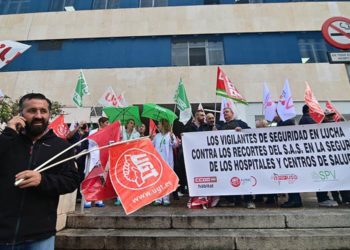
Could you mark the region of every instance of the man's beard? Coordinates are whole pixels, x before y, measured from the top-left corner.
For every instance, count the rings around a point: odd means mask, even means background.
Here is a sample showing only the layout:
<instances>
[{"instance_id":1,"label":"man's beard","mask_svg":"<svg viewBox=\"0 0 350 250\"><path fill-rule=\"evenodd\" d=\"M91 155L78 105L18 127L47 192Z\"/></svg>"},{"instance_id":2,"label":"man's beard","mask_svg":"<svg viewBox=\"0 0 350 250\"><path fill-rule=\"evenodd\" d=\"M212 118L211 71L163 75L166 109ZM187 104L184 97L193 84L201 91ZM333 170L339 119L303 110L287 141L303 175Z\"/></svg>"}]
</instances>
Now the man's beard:
<instances>
[{"instance_id":1,"label":"man's beard","mask_svg":"<svg viewBox=\"0 0 350 250\"><path fill-rule=\"evenodd\" d=\"M27 135L35 137L36 136L38 136L45 132L48 126L48 121L47 121L44 119L34 119L29 123L30 122L26 122L25 130ZM38 123L36 122L41 122L41 125L34 125L34 123Z\"/></svg>"}]
</instances>

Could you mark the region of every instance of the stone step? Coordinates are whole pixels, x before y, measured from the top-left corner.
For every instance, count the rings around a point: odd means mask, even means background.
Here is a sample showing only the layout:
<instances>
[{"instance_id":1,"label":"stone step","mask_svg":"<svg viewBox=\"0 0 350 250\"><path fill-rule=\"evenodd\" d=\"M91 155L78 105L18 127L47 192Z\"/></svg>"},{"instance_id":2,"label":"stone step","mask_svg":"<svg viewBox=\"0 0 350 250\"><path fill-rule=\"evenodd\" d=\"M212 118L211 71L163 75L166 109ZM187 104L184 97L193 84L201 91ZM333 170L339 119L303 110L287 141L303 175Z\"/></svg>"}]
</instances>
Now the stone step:
<instances>
[{"instance_id":1,"label":"stone step","mask_svg":"<svg viewBox=\"0 0 350 250\"><path fill-rule=\"evenodd\" d=\"M141 249L145 250L166 249L184 249L188 250L195 249L260 249L258 250L271 249L349 249L350 245L350 228L317 228L313 229L170 229L70 229L66 229L57 233L56 242L56 250L71 249Z\"/></svg>"},{"instance_id":2,"label":"stone step","mask_svg":"<svg viewBox=\"0 0 350 250\"><path fill-rule=\"evenodd\" d=\"M180 212L175 209L154 210L150 212L147 211L126 216L123 212L97 210L93 213L86 213L82 214L76 213L68 215L66 228L78 228L83 229L87 228L94 229L242 229L305 228L337 228L350 227L350 214L348 208L316 209L305 209L307 208L285 210L281 209L258 209L254 210L225 208L213 208L209 210L195 210L187 209Z\"/></svg>"}]
</instances>

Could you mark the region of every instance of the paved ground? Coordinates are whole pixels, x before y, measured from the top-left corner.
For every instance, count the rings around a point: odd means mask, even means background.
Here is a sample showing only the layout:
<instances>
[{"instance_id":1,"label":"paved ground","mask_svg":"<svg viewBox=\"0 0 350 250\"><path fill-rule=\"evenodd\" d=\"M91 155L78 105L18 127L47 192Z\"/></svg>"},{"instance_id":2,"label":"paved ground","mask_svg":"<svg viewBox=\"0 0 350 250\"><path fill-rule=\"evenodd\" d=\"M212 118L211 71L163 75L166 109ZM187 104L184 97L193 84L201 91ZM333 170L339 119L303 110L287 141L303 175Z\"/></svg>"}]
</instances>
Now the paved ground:
<instances>
[{"instance_id":1,"label":"paved ground","mask_svg":"<svg viewBox=\"0 0 350 250\"><path fill-rule=\"evenodd\" d=\"M345 211L344 210L350 209L350 206L340 204L339 207L333 208L320 208L317 202L315 193L303 193L302 196L303 204L303 208L285 209L281 209L279 205L286 201L286 196L279 195L278 204L272 204L256 203L256 209L247 209L244 204L239 205L234 207L219 207L211 208L206 210L198 209L191 209L187 208L188 196L180 197L180 200L174 200L172 199L170 207L164 207L162 206L156 207L149 205L138 210L132 215L150 215L155 214L159 215L174 214L184 214L184 215L197 213L202 214L221 214L232 213L236 212L243 213L256 214L264 213L267 211L274 213L283 213L289 211L304 211L310 213L313 211L318 210ZM106 206L102 208L92 206L94 207L87 209L82 209L80 204L77 204L76 213L97 214L106 214L125 215L125 214L121 206L115 206L112 200L105 202Z\"/></svg>"}]
</instances>

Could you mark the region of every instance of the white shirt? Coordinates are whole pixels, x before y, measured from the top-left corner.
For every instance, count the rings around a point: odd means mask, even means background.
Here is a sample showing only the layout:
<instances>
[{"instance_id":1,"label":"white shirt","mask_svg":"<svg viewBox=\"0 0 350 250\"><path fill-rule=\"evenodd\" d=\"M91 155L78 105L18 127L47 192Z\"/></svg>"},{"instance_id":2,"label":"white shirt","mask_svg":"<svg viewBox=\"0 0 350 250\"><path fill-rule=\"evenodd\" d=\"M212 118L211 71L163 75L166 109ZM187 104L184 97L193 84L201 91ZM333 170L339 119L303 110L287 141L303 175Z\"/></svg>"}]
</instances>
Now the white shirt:
<instances>
[{"instance_id":1,"label":"white shirt","mask_svg":"<svg viewBox=\"0 0 350 250\"><path fill-rule=\"evenodd\" d=\"M90 152L90 154L86 157L85 172L84 170L86 176L94 167L100 163L100 155L99 150L95 150L97 151ZM95 141L91 140L89 140L89 144L88 149L89 150L99 147L98 146ZM97 132L98 130L99 129L94 129L89 132L89 136Z\"/></svg>"},{"instance_id":2,"label":"white shirt","mask_svg":"<svg viewBox=\"0 0 350 250\"><path fill-rule=\"evenodd\" d=\"M123 125L122 134L122 141L124 141L140 138L140 134L137 132L135 128L133 130L131 134L128 134L126 131L125 127Z\"/></svg>"},{"instance_id":3,"label":"white shirt","mask_svg":"<svg viewBox=\"0 0 350 250\"><path fill-rule=\"evenodd\" d=\"M171 139L171 133L169 132L164 135L161 133L157 133L153 140L153 144L156 149L163 159L168 163L171 168L174 168L174 157L173 150L177 145L177 140L175 136L173 134L173 142Z\"/></svg>"}]
</instances>

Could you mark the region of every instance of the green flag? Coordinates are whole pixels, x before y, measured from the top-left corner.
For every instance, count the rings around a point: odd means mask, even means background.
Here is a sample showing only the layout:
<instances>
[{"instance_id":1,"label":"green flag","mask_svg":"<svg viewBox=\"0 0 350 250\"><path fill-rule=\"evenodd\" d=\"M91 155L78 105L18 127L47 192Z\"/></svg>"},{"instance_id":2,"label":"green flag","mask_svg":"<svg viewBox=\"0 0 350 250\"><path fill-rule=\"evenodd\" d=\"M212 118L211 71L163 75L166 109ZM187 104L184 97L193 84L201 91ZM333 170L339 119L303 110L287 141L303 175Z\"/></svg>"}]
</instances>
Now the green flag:
<instances>
[{"instance_id":1,"label":"green flag","mask_svg":"<svg viewBox=\"0 0 350 250\"><path fill-rule=\"evenodd\" d=\"M88 85L86 81L82 71L80 71L79 78L77 82L77 83L73 97L73 101L77 107L82 107L83 105L83 96L89 94Z\"/></svg>"},{"instance_id":2,"label":"green flag","mask_svg":"<svg viewBox=\"0 0 350 250\"><path fill-rule=\"evenodd\" d=\"M189 120L192 116L192 111L191 106L188 100L185 89L182 79L180 79L180 81L174 97L174 100L180 112L179 121L183 123L185 125Z\"/></svg>"}]
</instances>

